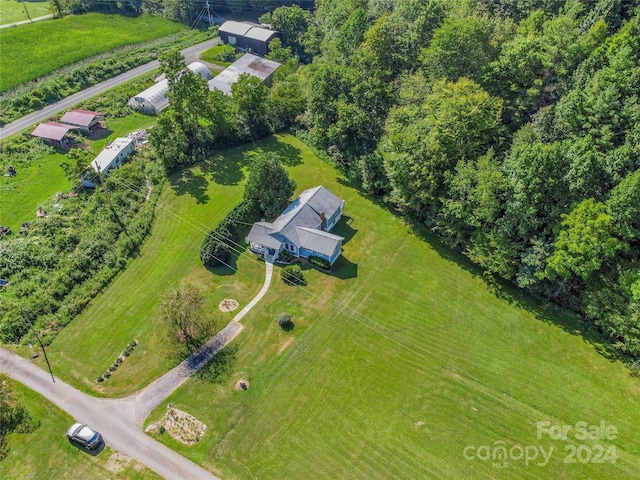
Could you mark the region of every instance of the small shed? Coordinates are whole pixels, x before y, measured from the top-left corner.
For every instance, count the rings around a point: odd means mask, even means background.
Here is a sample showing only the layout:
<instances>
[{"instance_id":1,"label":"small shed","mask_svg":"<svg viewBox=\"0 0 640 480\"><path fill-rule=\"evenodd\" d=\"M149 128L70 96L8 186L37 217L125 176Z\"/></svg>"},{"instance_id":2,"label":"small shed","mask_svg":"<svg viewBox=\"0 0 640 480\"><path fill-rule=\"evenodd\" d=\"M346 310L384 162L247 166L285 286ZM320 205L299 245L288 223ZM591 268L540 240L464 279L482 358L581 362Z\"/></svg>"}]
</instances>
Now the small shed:
<instances>
[{"instance_id":1,"label":"small shed","mask_svg":"<svg viewBox=\"0 0 640 480\"><path fill-rule=\"evenodd\" d=\"M69 143L67 136L68 132L74 128L69 125L65 125L57 122L49 121L38 125L31 134L32 135L43 139L46 143L58 146L63 146Z\"/></svg>"},{"instance_id":2,"label":"small shed","mask_svg":"<svg viewBox=\"0 0 640 480\"><path fill-rule=\"evenodd\" d=\"M166 97L169 87L168 80L164 79L140 93L132 97L127 104L135 110L148 115L156 115L169 106L169 102ZM206 65L200 62L193 62L186 67L207 81L212 78L211 72Z\"/></svg>"},{"instance_id":3,"label":"small shed","mask_svg":"<svg viewBox=\"0 0 640 480\"><path fill-rule=\"evenodd\" d=\"M218 89L226 94L231 96L231 86L236 82L242 74L248 74L256 77L263 81L266 85L270 86L272 81L273 73L280 67L280 63L251 54L245 54L215 77L208 82L210 90Z\"/></svg>"},{"instance_id":4,"label":"small shed","mask_svg":"<svg viewBox=\"0 0 640 480\"><path fill-rule=\"evenodd\" d=\"M82 131L88 133L92 130L92 128L105 120L104 113L96 112L80 109L75 109L64 114L61 120L62 125L63 124L69 125Z\"/></svg>"},{"instance_id":5,"label":"small shed","mask_svg":"<svg viewBox=\"0 0 640 480\"><path fill-rule=\"evenodd\" d=\"M91 163L93 170L106 176L111 169L120 167L122 163L134 150L133 138L117 138L105 147ZM91 187L95 187L95 183L90 175L86 175L81 178L82 186Z\"/></svg>"},{"instance_id":6,"label":"small shed","mask_svg":"<svg viewBox=\"0 0 640 480\"><path fill-rule=\"evenodd\" d=\"M254 53L264 57L268 52L268 46L270 41L275 38L282 38L281 33L255 24L247 22L227 21L218 28L218 32L223 43L236 47L240 50Z\"/></svg>"}]
</instances>

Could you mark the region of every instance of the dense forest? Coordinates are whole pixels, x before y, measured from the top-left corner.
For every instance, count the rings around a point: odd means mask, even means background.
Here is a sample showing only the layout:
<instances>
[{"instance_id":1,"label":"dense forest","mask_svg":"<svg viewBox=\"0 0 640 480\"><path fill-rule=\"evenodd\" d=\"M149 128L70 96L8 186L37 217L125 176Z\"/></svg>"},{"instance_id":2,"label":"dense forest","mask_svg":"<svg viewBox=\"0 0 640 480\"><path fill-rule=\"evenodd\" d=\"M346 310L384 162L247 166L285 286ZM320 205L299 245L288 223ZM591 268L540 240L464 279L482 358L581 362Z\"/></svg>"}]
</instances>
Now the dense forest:
<instances>
[{"instance_id":1,"label":"dense forest","mask_svg":"<svg viewBox=\"0 0 640 480\"><path fill-rule=\"evenodd\" d=\"M581 315L623 356L636 361L640 356L640 42L638 1L619 0L579 1L514 1L318 0L313 13L294 5L280 7L260 18L283 32L283 44L273 43L270 57L286 63L271 91L258 92L259 86L239 85L233 109L228 101L210 101L207 117L192 117L182 110L159 119L163 138L180 135L180 142L164 142L157 136L157 147L171 149L165 161L193 159L194 152L222 146L222 139L237 141L288 127L326 154L368 193L383 199L403 214L435 231L447 245L462 251L489 274L497 275ZM178 117L179 129L171 128L169 116Z\"/></svg>"}]
</instances>

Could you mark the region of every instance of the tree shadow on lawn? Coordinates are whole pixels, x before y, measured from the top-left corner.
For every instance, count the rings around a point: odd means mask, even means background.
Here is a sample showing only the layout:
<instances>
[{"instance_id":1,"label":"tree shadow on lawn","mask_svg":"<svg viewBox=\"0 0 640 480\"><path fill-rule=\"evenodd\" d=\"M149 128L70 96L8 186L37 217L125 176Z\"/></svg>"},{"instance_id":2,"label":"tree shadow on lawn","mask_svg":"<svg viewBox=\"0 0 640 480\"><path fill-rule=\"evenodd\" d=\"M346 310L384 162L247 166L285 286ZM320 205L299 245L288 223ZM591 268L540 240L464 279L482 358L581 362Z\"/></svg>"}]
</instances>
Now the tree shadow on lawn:
<instances>
[{"instance_id":1,"label":"tree shadow on lawn","mask_svg":"<svg viewBox=\"0 0 640 480\"><path fill-rule=\"evenodd\" d=\"M243 168L248 165L249 161L246 154L242 152L248 147L242 146L226 150L222 153L215 154L200 162L200 166L205 173L210 176L215 183L222 185L236 185L243 180L244 176Z\"/></svg>"},{"instance_id":2,"label":"tree shadow on lawn","mask_svg":"<svg viewBox=\"0 0 640 480\"><path fill-rule=\"evenodd\" d=\"M231 250L231 258L224 263L226 264L214 267L206 267L208 271L217 276L231 276L236 274L237 270L237 264L238 258L242 255L246 253L248 246L244 245L244 246L233 245L233 247ZM252 256L254 254L248 253ZM262 259L257 259L262 261Z\"/></svg>"},{"instance_id":3,"label":"tree shadow on lawn","mask_svg":"<svg viewBox=\"0 0 640 480\"><path fill-rule=\"evenodd\" d=\"M341 255L335 262L330 270L326 270L312 264L307 260L303 258L296 259L296 262L300 267L303 273L312 269L315 269L327 275L344 280L357 277L358 273L358 265L348 260L348 259Z\"/></svg>"},{"instance_id":4,"label":"tree shadow on lawn","mask_svg":"<svg viewBox=\"0 0 640 480\"><path fill-rule=\"evenodd\" d=\"M171 177L170 181L173 189L177 196L188 194L195 198L198 204L204 204L206 203L211 199L207 193L209 183L203 173L196 173L192 167L185 167Z\"/></svg>"},{"instance_id":5,"label":"tree shadow on lawn","mask_svg":"<svg viewBox=\"0 0 640 480\"><path fill-rule=\"evenodd\" d=\"M221 350L210 360L194 373L194 377L201 381L216 384L222 384L228 381L231 377L237 361L238 344L232 343Z\"/></svg>"},{"instance_id":6,"label":"tree shadow on lawn","mask_svg":"<svg viewBox=\"0 0 640 480\"><path fill-rule=\"evenodd\" d=\"M271 136L266 139L261 141L261 145L250 152L247 152L250 158L252 152L258 153L267 152L275 154L283 165L291 167L300 165L302 162L302 157L299 149L290 144L283 142L276 136Z\"/></svg>"}]
</instances>

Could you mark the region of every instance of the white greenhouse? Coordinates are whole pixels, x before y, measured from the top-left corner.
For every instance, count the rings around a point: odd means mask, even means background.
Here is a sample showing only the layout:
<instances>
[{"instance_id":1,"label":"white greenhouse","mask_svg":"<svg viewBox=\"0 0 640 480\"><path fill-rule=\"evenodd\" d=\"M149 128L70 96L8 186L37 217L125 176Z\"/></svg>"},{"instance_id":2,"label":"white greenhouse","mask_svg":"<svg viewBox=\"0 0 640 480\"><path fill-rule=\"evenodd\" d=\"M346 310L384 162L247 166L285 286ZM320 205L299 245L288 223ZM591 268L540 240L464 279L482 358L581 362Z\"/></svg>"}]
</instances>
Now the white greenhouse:
<instances>
[{"instance_id":1,"label":"white greenhouse","mask_svg":"<svg viewBox=\"0 0 640 480\"><path fill-rule=\"evenodd\" d=\"M140 93L132 97L127 104L135 110L145 114L154 115L158 114L167 107L169 103L166 97L168 90L168 80L164 79ZM193 62L186 67L206 80L210 80L213 76L207 66L200 62Z\"/></svg>"}]
</instances>

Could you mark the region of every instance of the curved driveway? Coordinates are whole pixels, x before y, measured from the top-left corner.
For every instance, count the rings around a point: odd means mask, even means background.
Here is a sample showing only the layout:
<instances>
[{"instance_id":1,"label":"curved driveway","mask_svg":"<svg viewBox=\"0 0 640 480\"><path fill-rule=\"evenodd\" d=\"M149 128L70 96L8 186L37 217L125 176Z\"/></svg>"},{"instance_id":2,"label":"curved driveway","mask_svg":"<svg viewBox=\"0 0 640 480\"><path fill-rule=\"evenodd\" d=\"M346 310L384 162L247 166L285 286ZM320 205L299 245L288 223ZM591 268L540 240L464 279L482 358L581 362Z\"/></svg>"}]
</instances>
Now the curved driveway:
<instances>
[{"instance_id":1,"label":"curved driveway","mask_svg":"<svg viewBox=\"0 0 640 480\"><path fill-rule=\"evenodd\" d=\"M121 84L131 80L143 74L154 70L160 67L160 63L156 60L129 71L88 88L21 118L0 128L0 139L3 139L50 117L83 101ZM198 60L201 53L206 50L218 44L220 40L218 37L187 48L181 51L187 64Z\"/></svg>"},{"instance_id":2,"label":"curved driveway","mask_svg":"<svg viewBox=\"0 0 640 480\"><path fill-rule=\"evenodd\" d=\"M75 418L100 432L109 446L141 462L165 478L171 480L220 480L219 478L143 433L141 429L142 424L152 410L241 332L243 327L239 322L250 309L266 294L272 278L273 263L265 262L265 279L262 288L249 304L238 313L229 324L186 360L136 394L120 399L95 398L79 391L59 379L53 383L49 374L29 361L8 350L0 349L0 369L14 379L40 394Z\"/></svg>"}]
</instances>

